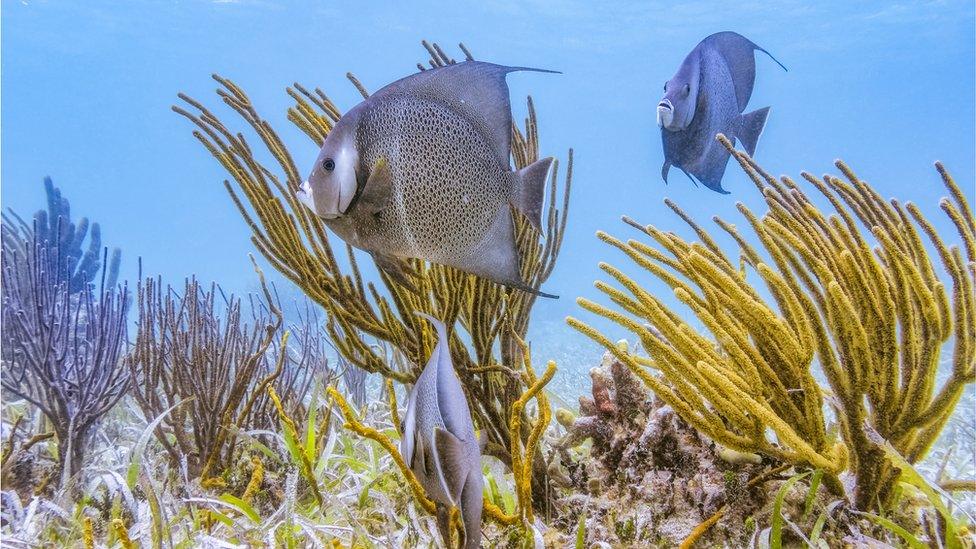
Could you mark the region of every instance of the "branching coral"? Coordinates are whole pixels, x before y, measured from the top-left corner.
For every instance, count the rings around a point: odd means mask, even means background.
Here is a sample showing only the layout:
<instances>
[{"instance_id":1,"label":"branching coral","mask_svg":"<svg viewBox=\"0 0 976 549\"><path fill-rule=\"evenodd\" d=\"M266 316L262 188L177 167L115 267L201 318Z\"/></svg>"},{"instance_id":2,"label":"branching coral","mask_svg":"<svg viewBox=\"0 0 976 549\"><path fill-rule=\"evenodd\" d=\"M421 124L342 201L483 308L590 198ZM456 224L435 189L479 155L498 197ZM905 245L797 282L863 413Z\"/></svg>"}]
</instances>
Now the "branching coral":
<instances>
[{"instance_id":1,"label":"branching coral","mask_svg":"<svg viewBox=\"0 0 976 549\"><path fill-rule=\"evenodd\" d=\"M131 393L147 418L154 419L176 405L155 430L156 437L175 465L185 459L191 476L206 479L221 474L237 457L236 429L267 429L277 424L277 414L265 390L276 386L290 413L302 414L304 396L314 375L327 367L321 334L312 326L297 327L293 345L287 346L287 338L281 334L282 316L262 280L264 304L252 303L250 323L240 299L230 296L222 308L217 305L223 296L214 285L205 291L194 278L187 281L181 295L171 288L164 288L159 280L149 278L139 284L137 334L135 346L126 361L134 381Z\"/></svg>"},{"instance_id":2,"label":"branching coral","mask_svg":"<svg viewBox=\"0 0 976 549\"><path fill-rule=\"evenodd\" d=\"M512 325L517 336L524 337L535 296L506 288L450 268L417 260L405 262L416 278L417 293L381 274L385 290L363 280L356 255L347 244L348 269L341 266L323 222L296 200L295 193L302 181L291 154L269 122L260 116L242 89L226 78L214 76L221 86L217 94L249 125L277 165L278 173L262 162L242 133L234 133L200 102L181 94L188 107L173 107L197 126L194 135L234 178L224 184L252 232L252 243L271 264L326 310L329 318L328 329L341 355L353 365L401 383L413 382L434 344L434 335L413 312L422 311L444 320L448 326L460 324L467 333L470 346L452 329L451 351L453 362L462 381L474 419L492 443L488 446L506 461L512 461L506 450L513 442L507 413L523 391L523 380L508 373L518 354L516 338L502 327ZM536 288L548 278L555 264L565 229L572 168L572 150L560 201L556 168L552 169L543 236L533 230L527 220L518 218L516 230L523 279ZM286 90L295 102L287 117L311 139L310 147L321 145L341 113L321 90L311 91L297 84ZM524 129L513 126L512 156L517 169L525 166L539 158L539 144L535 113L530 97ZM366 336L387 343L407 358L408 370L396 369L386 354L370 345ZM432 68L453 62L438 46L425 43ZM522 425L515 438L526 442L531 432ZM348 76L364 96L368 94L357 78Z\"/></svg>"},{"instance_id":3,"label":"branching coral","mask_svg":"<svg viewBox=\"0 0 976 549\"><path fill-rule=\"evenodd\" d=\"M52 268L67 252L60 249L65 240L41 241L39 230L18 230L5 219L2 226L4 247L2 258L2 375L0 379L3 389L29 402L49 419L57 436L62 487L81 469L89 436L96 424L125 394L130 379L120 360L126 345L126 289L105 286L106 271L102 270L101 288L96 290L85 276L78 289L71 287L79 270L66 268Z\"/></svg>"},{"instance_id":4,"label":"branching coral","mask_svg":"<svg viewBox=\"0 0 976 549\"><path fill-rule=\"evenodd\" d=\"M600 281L596 285L620 308L614 309L581 298L580 305L635 332L649 356L623 350L587 324L570 317L569 323L609 349L685 420L712 439L732 449L764 454L785 462L823 469L825 481L834 492L845 493L837 475L848 468L856 476L852 502L862 510L887 507L898 472L866 434L875 430L913 464L922 458L935 440L965 388L976 376L976 298L974 292L976 237L972 212L963 194L940 163L936 166L951 196L939 204L962 238L962 246L948 246L916 205L885 200L841 161L836 164L847 180L827 175L822 180L804 172L803 178L830 203L835 213L825 215L793 179L772 177L720 136L764 197L769 210L762 218L740 203L739 207L762 246L754 246L735 226L717 218L715 222L737 242L742 261L755 271L750 274L722 250L714 239L675 204L666 202L696 233L701 242L690 243L676 234L624 219L657 242L657 248L637 240L622 241L600 231L599 238L624 252L638 265L667 284L707 329L707 334L696 332L673 310L632 278L609 264L600 264L625 290ZM936 377L945 342L952 342L951 368L948 379L939 386ZM828 435L823 408L824 400L835 409L841 436L837 443ZM948 293L922 240L927 238L953 286ZM749 280L753 274L759 277L772 299L766 299ZM817 364L831 387L822 389L813 374Z\"/></svg>"}]
</instances>

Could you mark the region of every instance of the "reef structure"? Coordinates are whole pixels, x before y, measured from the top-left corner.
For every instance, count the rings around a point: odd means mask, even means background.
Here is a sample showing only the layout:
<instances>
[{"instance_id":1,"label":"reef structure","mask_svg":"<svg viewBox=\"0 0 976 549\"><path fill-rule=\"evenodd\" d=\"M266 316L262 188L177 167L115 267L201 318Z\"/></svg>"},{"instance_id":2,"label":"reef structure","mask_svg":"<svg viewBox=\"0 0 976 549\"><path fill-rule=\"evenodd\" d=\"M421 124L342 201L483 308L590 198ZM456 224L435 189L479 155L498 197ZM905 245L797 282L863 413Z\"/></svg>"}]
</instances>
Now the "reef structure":
<instances>
[{"instance_id":1,"label":"reef structure","mask_svg":"<svg viewBox=\"0 0 976 549\"><path fill-rule=\"evenodd\" d=\"M923 458L948 420L967 385L976 380L976 221L962 191L942 165L935 165L949 194L939 205L961 239L961 245L948 245L917 206L884 199L840 160L835 164L845 177L802 175L834 210L827 215L793 178L774 178L720 134L719 141L731 152L764 198L769 210L761 217L741 203L737 206L754 232L759 247L729 222L715 218L715 223L737 243L740 258L730 258L706 230L670 201L666 204L692 228L700 241L692 243L675 233L623 219L657 244L657 248L636 239L623 241L601 231L598 236L673 290L675 296L707 330L699 333L649 288L608 263L600 265L623 289L601 281L596 284L615 304L613 308L580 298L581 307L627 328L638 338L643 351L622 349L582 320L568 318L570 324L608 349L686 422L713 441L736 451L758 454L785 464L822 470L824 485L862 511L889 509L900 470L889 457L891 450L913 464ZM833 410L840 436L830 434L824 405ZM948 377L939 384L936 376L948 346ZM924 241L932 248L945 274L941 278ZM814 375L819 369L828 383L824 388Z\"/></svg>"}]
</instances>

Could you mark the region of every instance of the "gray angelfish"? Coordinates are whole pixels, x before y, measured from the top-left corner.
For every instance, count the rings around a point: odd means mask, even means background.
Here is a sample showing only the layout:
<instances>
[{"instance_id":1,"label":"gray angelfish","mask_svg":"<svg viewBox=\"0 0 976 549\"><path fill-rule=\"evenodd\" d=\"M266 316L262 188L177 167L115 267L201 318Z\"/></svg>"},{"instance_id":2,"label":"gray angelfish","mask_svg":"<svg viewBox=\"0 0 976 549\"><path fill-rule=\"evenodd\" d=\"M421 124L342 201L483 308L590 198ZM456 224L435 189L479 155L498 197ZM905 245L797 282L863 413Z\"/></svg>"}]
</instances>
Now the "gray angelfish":
<instances>
[{"instance_id":1,"label":"gray angelfish","mask_svg":"<svg viewBox=\"0 0 976 549\"><path fill-rule=\"evenodd\" d=\"M728 195L721 183L730 154L715 138L721 132L733 141L739 139L748 153L753 154L767 119L769 106L742 115L750 99L755 79L755 49L764 52L785 70L784 66L765 50L739 34L732 32L721 32L709 36L700 42L687 56L673 77L665 83L665 93L657 108L657 121L661 128L665 159L661 175L667 183L669 169L673 165L680 169L694 181L696 179L712 190Z\"/></svg>"},{"instance_id":2,"label":"gray angelfish","mask_svg":"<svg viewBox=\"0 0 976 549\"><path fill-rule=\"evenodd\" d=\"M481 465L482 443L475 434L473 422L460 382L452 364L447 333L443 322L418 312L436 327L438 340L429 360L416 382L410 395L402 425L403 430L400 446L401 454L431 499L439 504L439 522L443 533L447 533L447 510L455 506L459 508L464 528L463 548L476 548L480 546L481 530L483 477Z\"/></svg>"},{"instance_id":3,"label":"gray angelfish","mask_svg":"<svg viewBox=\"0 0 976 549\"><path fill-rule=\"evenodd\" d=\"M325 221L326 225L347 242L371 253L379 266L399 282L411 285L397 258L417 258L454 267L513 288L548 297L525 283L520 276L520 260L515 241L512 207L526 216L535 228L540 228L544 190L553 158L545 158L515 172L510 169L512 119L506 74L516 71L555 72L470 61L420 72L387 85L342 116L326 139L310 174L297 197Z\"/></svg>"}]
</instances>

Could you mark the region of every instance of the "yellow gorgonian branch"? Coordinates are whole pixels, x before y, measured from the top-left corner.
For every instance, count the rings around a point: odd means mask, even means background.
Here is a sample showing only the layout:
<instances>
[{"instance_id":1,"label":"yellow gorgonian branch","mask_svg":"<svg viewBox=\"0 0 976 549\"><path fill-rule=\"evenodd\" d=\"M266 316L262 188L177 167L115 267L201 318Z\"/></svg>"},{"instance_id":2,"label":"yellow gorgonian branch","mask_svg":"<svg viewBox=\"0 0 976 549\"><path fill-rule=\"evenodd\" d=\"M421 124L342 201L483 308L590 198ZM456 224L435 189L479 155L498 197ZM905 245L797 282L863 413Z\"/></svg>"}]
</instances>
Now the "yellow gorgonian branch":
<instances>
[{"instance_id":1,"label":"yellow gorgonian branch","mask_svg":"<svg viewBox=\"0 0 976 549\"><path fill-rule=\"evenodd\" d=\"M94 549L94 534L93 525L92 521L90 517L85 517L83 521L83 544L86 549Z\"/></svg>"},{"instance_id":2,"label":"yellow gorgonian branch","mask_svg":"<svg viewBox=\"0 0 976 549\"><path fill-rule=\"evenodd\" d=\"M128 534L128 531L124 523L121 519L113 519L111 523L112 527L115 532L122 549L134 549L135 545L130 538Z\"/></svg>"},{"instance_id":3,"label":"yellow gorgonian branch","mask_svg":"<svg viewBox=\"0 0 976 549\"><path fill-rule=\"evenodd\" d=\"M301 473L305 478L318 505L321 506L324 501L320 491L318 485L314 472L313 455L308 455L303 445L297 442L301 440L297 426L293 419L289 417L283 406L279 397L272 386L268 386L267 390L281 421L282 426L286 433L295 443L295 449L293 457L298 461L299 469Z\"/></svg>"},{"instance_id":4,"label":"yellow gorgonian branch","mask_svg":"<svg viewBox=\"0 0 976 549\"><path fill-rule=\"evenodd\" d=\"M255 494L259 491L264 478L264 465L260 458L256 455L251 457L252 473L248 483L241 497L242 500L249 503L253 498Z\"/></svg>"},{"instance_id":5,"label":"yellow gorgonian branch","mask_svg":"<svg viewBox=\"0 0 976 549\"><path fill-rule=\"evenodd\" d=\"M521 433L525 407L530 400L536 399L538 408L537 419L531 423L529 435L524 444L514 436L510 450L512 461L512 467L518 503L518 511L528 525L534 521L532 505L532 490L533 460L537 452L540 440L551 420L551 409L544 388L556 373L556 364L552 360L547 364L547 368L542 377L538 379L532 367L529 347L519 336L513 335L521 350L521 362L524 369L523 376L528 389L512 404L510 415L510 430L514 433Z\"/></svg>"},{"instance_id":6,"label":"yellow gorgonian branch","mask_svg":"<svg viewBox=\"0 0 976 549\"><path fill-rule=\"evenodd\" d=\"M737 205L753 234L749 239L735 226L719 218L713 220L738 246L734 256L728 256L708 232L670 200L665 203L694 230L699 242L688 241L673 232L623 219L653 241L620 240L601 231L597 237L621 251L644 272L664 283L705 329L699 333L640 280L608 264L599 265L618 285L597 282L614 306L579 299L581 307L624 327L639 338L646 355L620 348L585 322L569 317L568 323L611 351L684 419L720 444L739 451L763 453L787 463L824 469L826 484L839 495L845 492L836 474L849 469L858 479L851 499L862 511L887 507L898 472L866 434L866 427L878 432L912 463L922 458L933 443L968 385L976 379L976 223L964 194L941 164L935 165L950 196L938 204L961 239L961 245L948 245L917 206L884 199L840 160L835 164L845 177L802 175L833 211L825 213L791 177L774 178L723 137L719 137L763 196L768 210L760 216L741 203ZM837 443L827 435L824 402L835 409L841 435ZM940 384L936 377L946 344L951 345L949 377ZM830 390L820 387L813 372L822 371ZM940 276L928 247L932 247L944 273Z\"/></svg>"},{"instance_id":7,"label":"yellow gorgonian branch","mask_svg":"<svg viewBox=\"0 0 976 549\"><path fill-rule=\"evenodd\" d=\"M328 394L334 399L346 422L344 427L364 437L379 443L391 457L408 483L421 506L430 514L436 514L436 509L434 501L428 498L425 491L405 461L396 445L385 435L379 431L363 424L342 395L333 387L327 387Z\"/></svg>"},{"instance_id":8,"label":"yellow gorgonian branch","mask_svg":"<svg viewBox=\"0 0 976 549\"><path fill-rule=\"evenodd\" d=\"M391 416L391 420L397 432L402 432L398 409L398 405L395 391L395 387L391 379L387 378L385 381L385 385L389 400L389 405Z\"/></svg>"}]
</instances>

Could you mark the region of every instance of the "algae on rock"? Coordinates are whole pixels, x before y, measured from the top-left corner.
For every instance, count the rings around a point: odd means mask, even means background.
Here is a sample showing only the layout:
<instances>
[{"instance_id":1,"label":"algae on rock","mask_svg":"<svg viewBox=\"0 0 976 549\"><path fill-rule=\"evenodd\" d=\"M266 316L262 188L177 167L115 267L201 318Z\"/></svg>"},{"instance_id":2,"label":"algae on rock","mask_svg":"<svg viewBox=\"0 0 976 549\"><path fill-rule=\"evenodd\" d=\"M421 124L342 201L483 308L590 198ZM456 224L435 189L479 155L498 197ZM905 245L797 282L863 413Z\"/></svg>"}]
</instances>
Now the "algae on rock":
<instances>
[{"instance_id":1,"label":"algae on rock","mask_svg":"<svg viewBox=\"0 0 976 549\"><path fill-rule=\"evenodd\" d=\"M556 446L560 455L560 466L566 470L570 491L556 502L560 512L556 524L566 531L583 521L586 544L608 543L614 546L676 547L709 518L721 511L721 519L708 532L707 541L744 546L754 531L748 526L749 517L762 516L772 501L776 486L765 482L778 480L778 471L755 459L729 459L728 451L709 440L677 415L673 408L646 390L641 380L614 355L607 351L598 367L591 368L592 389L590 395L580 397L580 414L567 429L568 433ZM572 450L588 438L592 441L589 449L577 457Z\"/></svg>"},{"instance_id":2,"label":"algae on rock","mask_svg":"<svg viewBox=\"0 0 976 549\"><path fill-rule=\"evenodd\" d=\"M580 306L630 329L639 339L647 354L619 348L598 331L574 317L567 322L610 350L686 421L716 442L734 450L762 454L785 463L824 470L824 483L838 495L849 495L838 475L847 470L853 473L852 503L860 510L887 509L898 474L871 436L876 432L912 464L923 458L950 416L965 387L976 379L976 224L965 196L940 163L935 165L950 195L939 203L963 242L948 246L915 204L887 201L839 160L836 164L847 180L827 175L822 180L804 172L803 178L832 205L833 213L822 213L799 184L787 176L777 180L719 135L763 196L769 210L761 217L742 204L737 205L762 247L755 246L734 225L715 217L714 222L737 243L739 258L730 257L707 232L671 201L665 201L696 233L701 242L689 242L675 233L623 219L658 244L654 247L638 240L622 241L601 231L598 238L623 251L636 264L665 283L708 331L701 334L641 283L605 262L599 265L625 289L601 281L596 284L617 306L612 308L581 298ZM949 378L938 385L936 375L946 342L952 346ZM839 441L829 434L823 404L833 407L840 429ZM947 292L923 240L927 239L953 287ZM830 388L821 387L814 375L816 367L824 373ZM758 276L771 300L749 281Z\"/></svg>"}]
</instances>

